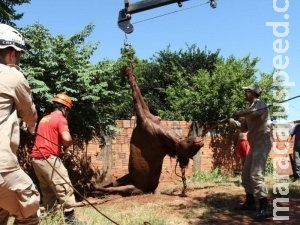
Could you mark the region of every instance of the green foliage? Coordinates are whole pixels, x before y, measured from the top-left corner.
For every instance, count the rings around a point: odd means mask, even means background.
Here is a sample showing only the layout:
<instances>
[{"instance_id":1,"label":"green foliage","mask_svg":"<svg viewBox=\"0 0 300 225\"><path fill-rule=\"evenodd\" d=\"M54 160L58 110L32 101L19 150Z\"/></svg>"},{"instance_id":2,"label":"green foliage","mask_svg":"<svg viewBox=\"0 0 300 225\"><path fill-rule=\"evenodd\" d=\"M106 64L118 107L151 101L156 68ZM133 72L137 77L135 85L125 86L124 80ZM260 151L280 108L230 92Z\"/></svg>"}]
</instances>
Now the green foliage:
<instances>
[{"instance_id":1,"label":"green foliage","mask_svg":"<svg viewBox=\"0 0 300 225\"><path fill-rule=\"evenodd\" d=\"M247 107L247 102L244 101L244 93L241 87L251 84L255 82L260 84L265 92L261 98L269 103L275 102L272 93L272 74L262 73L258 73L256 66L260 59L248 56L238 59L232 56L225 59L220 56L220 51L212 52L206 50L200 50L195 44L185 50L172 52L168 49L159 52L150 62L144 61L140 61L135 67L135 73L137 74L141 90L148 104L151 111L166 120L188 120L199 121L200 123L216 121L231 116L238 110ZM276 87L278 91L283 88ZM282 100L283 98L277 99Z\"/></svg>"},{"instance_id":2,"label":"green foliage","mask_svg":"<svg viewBox=\"0 0 300 225\"><path fill-rule=\"evenodd\" d=\"M275 82L279 83L283 81L283 77L277 75L275 80L274 80L273 76L280 71L273 70L272 72L272 76L263 72L261 75L262 79L261 80L261 84L263 92L263 94L262 99L268 103L270 107L269 108L272 121L273 120L275 120L279 118L287 118L287 113L283 111L285 111L286 106L284 106L284 103L281 103L284 99L289 97L288 92L290 88L289 87L279 86L274 85Z\"/></svg>"},{"instance_id":3,"label":"green foliage","mask_svg":"<svg viewBox=\"0 0 300 225\"><path fill-rule=\"evenodd\" d=\"M95 210L95 206L93 207L88 206L84 207L79 207L75 208L75 212L76 218L79 221L85 222L89 225L110 225L114 224L131 225L133 224L138 225L150 224L161 225L168 225L168 215L158 212L157 208L157 204L152 202L142 204L143 206L138 202L126 202L126 198L123 203L127 204L127 207L122 206L122 204L116 206L115 204L110 205L106 205L100 208ZM65 224L62 210L58 210L54 212L52 211L42 213L42 219L39 224L42 225L60 225ZM13 225L12 217L8 224Z\"/></svg>"},{"instance_id":4,"label":"green foliage","mask_svg":"<svg viewBox=\"0 0 300 225\"><path fill-rule=\"evenodd\" d=\"M19 5L26 4L30 3L31 0L0 0L0 23L4 23L13 26L14 28L16 24L13 22L16 20L20 20L23 16L24 13L17 13L14 7Z\"/></svg>"},{"instance_id":5,"label":"green foliage","mask_svg":"<svg viewBox=\"0 0 300 225\"><path fill-rule=\"evenodd\" d=\"M73 105L72 109L69 115L69 124L72 135L76 136L77 144L80 145L96 137L100 137L105 134L111 134L113 131L115 117L114 108L119 101L113 102L120 97L119 92L116 92L114 85L110 81L110 77L116 73L113 61L104 61L94 65L88 61L99 43L85 43L85 39L90 35L94 28L92 24L87 25L82 31L67 38L63 37L62 35L52 36L47 29L37 23L24 29L27 39L29 39L33 47L29 54L27 54L22 63L32 89L34 100L38 110L39 118L52 110L52 105L51 101L54 94L61 92L65 93L72 97Z\"/></svg>"},{"instance_id":6,"label":"green foliage","mask_svg":"<svg viewBox=\"0 0 300 225\"><path fill-rule=\"evenodd\" d=\"M190 120L202 123L216 121L231 116L236 110L246 107L243 91L241 87L256 82L262 85L264 92L261 98L271 104L274 99L271 91L283 89L272 87L272 74L258 73L256 66L260 59L247 56L240 59L231 56L225 59L220 56L220 49L215 52L199 49L196 45L188 46L187 50L182 50L173 52L168 48L159 52L152 58L148 60L138 59L134 54L134 50L128 45L121 49L121 57L116 61L106 60L93 64L89 60L91 56L98 47L98 43L85 43L94 28L94 24L89 24L81 31L67 38L62 35L52 36L47 29L40 24L36 23L23 30L33 47L22 63L32 89L34 98L40 118L51 110L51 100L53 95L59 92L64 92L72 97L74 104L69 117L71 131L81 145L94 138L98 138L105 134L113 135L114 129L114 120L119 119L128 119L135 114L130 90L127 80L122 71L128 63L132 64L142 93L152 113L160 116L165 120ZM278 101L285 97L281 96Z\"/></svg>"},{"instance_id":7,"label":"green foliage","mask_svg":"<svg viewBox=\"0 0 300 225\"><path fill-rule=\"evenodd\" d=\"M202 69L210 73L214 70L215 62L217 61L219 52L212 53L209 51L202 51L194 45L187 49L187 51L180 50L179 52L171 52L168 48L157 53L149 64L146 68L142 73L143 78L141 78L142 82L141 91L145 93L145 97L148 101L150 110L159 115L164 119L189 120L191 117L182 111L191 105L184 103L189 101L189 99L181 97L187 97L192 92L196 93L190 87L191 80L200 69ZM185 105L184 109L177 110L183 105ZM187 93L190 89L191 92Z\"/></svg>"},{"instance_id":8,"label":"green foliage","mask_svg":"<svg viewBox=\"0 0 300 225\"><path fill-rule=\"evenodd\" d=\"M223 171L218 168L216 168L211 171L206 171L200 172L202 171L196 171L188 181L189 183L198 182L214 182L216 183L227 182L229 178L229 174Z\"/></svg>"},{"instance_id":9,"label":"green foliage","mask_svg":"<svg viewBox=\"0 0 300 225\"><path fill-rule=\"evenodd\" d=\"M268 157L270 158L267 159L266 166L264 174L267 176L273 176L274 171L274 167L272 158Z\"/></svg>"}]
</instances>

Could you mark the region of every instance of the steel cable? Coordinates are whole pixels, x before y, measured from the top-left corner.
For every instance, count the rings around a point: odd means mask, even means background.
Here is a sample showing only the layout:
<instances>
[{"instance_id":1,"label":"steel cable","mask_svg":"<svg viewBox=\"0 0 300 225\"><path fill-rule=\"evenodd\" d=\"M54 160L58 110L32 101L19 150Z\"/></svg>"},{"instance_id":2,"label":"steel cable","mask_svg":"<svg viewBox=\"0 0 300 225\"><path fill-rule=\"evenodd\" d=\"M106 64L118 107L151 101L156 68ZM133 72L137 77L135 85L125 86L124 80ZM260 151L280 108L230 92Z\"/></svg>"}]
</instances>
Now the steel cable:
<instances>
[{"instance_id":1,"label":"steel cable","mask_svg":"<svg viewBox=\"0 0 300 225\"><path fill-rule=\"evenodd\" d=\"M134 22L132 24L142 23L143 22L155 19L169 15L183 11L189 10L194 8L203 6L211 2L209 0L208 2L200 4L199 4L189 7L183 9L177 10L170 12L159 15L149 18Z\"/></svg>"}]
</instances>

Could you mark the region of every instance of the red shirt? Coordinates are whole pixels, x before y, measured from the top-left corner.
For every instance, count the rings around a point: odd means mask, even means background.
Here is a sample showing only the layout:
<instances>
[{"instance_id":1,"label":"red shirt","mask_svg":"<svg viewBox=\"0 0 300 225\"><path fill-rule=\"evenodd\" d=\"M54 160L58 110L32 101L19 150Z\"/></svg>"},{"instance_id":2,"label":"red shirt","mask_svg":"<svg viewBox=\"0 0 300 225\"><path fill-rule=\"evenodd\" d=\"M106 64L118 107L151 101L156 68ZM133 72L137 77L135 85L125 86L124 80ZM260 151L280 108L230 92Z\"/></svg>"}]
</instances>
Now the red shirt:
<instances>
[{"instance_id":1,"label":"red shirt","mask_svg":"<svg viewBox=\"0 0 300 225\"><path fill-rule=\"evenodd\" d=\"M237 151L237 156L241 157L245 157L248 153L250 149L250 146L248 141L243 139L242 139L238 141L237 146L236 153Z\"/></svg>"},{"instance_id":2,"label":"red shirt","mask_svg":"<svg viewBox=\"0 0 300 225\"><path fill-rule=\"evenodd\" d=\"M69 131L68 124L66 119L60 111L55 111L50 114L43 117L39 123L36 135L35 143L33 147L31 156L34 158L41 158L48 157L51 155L58 156L60 153L62 144L61 133L65 131Z\"/></svg>"}]
</instances>

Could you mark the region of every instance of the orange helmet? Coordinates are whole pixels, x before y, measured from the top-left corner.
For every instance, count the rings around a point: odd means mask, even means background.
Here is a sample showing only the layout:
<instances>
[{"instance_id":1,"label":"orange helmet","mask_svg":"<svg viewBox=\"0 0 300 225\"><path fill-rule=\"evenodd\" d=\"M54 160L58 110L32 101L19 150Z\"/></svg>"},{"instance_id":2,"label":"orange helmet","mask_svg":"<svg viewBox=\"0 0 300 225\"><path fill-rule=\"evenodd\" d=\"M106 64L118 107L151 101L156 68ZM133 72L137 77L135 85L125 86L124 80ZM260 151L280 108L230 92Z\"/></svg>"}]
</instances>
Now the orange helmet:
<instances>
[{"instance_id":1,"label":"orange helmet","mask_svg":"<svg viewBox=\"0 0 300 225\"><path fill-rule=\"evenodd\" d=\"M72 101L70 97L63 93L58 93L60 94L57 94L53 97L52 102L56 102L62 104L67 107L71 109L72 105Z\"/></svg>"}]
</instances>

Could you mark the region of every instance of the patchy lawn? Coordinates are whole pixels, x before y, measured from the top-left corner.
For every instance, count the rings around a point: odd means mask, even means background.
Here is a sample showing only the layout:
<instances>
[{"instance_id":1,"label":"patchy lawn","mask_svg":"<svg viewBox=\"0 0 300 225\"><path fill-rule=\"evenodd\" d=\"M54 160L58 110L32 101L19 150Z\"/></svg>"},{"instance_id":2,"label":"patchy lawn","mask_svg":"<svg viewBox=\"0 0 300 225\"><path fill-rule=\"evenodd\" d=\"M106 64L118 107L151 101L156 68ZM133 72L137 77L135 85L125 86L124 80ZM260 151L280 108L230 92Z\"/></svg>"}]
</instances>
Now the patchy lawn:
<instances>
[{"instance_id":1,"label":"patchy lawn","mask_svg":"<svg viewBox=\"0 0 300 225\"><path fill-rule=\"evenodd\" d=\"M289 220L282 221L271 218L264 221L255 222L252 218L254 212L244 212L236 211L234 208L244 200L244 193L243 189L240 185L239 178L236 177L225 183L188 183L186 197L181 197L181 191L182 185L179 183L161 183L156 193L152 194L137 196L126 197L114 196L106 196L106 201L101 198L102 203L96 206L99 210L118 224L130 225L133 224L156 225L160 224L169 225L205 225L210 224L214 225L237 224L274 224L287 225L289 224L298 225L300 220L300 183L289 183L289 203L281 203L281 206L289 207L289 211L280 213L277 215L289 216ZM101 224L114 224L112 223L103 223L107 219L98 214ZM271 194L273 184L272 180L268 180L268 186ZM78 212L86 221L90 220L80 213L80 208ZM272 200L277 196L270 194ZM98 213L94 209L94 216Z\"/></svg>"},{"instance_id":2,"label":"patchy lawn","mask_svg":"<svg viewBox=\"0 0 300 225\"><path fill-rule=\"evenodd\" d=\"M243 189L240 185L239 177L230 178L230 181L221 183L204 182L192 183L187 184L187 192L185 197L181 196L181 191L182 185L180 182L172 183L160 183L156 193L137 196L123 197L116 195L108 195L95 198L90 198L86 199L94 206L82 206L76 208L76 215L81 221L86 221L87 225L108 225L112 224L125 225L206 225L210 224L215 225L225 225L229 224L236 225L240 224L245 225L267 224L284 225L298 225L300 220L300 183L289 183L289 203L280 203L282 206L289 207L289 211L278 213L278 215L285 216L289 216L289 220L273 220L273 218L257 222L252 219L253 212L240 212L233 209L243 201L244 194ZM49 219L49 216L41 220L41 225L52 224L59 225L63 224L61 218ZM272 194L272 189L274 182L270 177L267 181L270 192L270 200L281 197Z\"/></svg>"}]
</instances>

